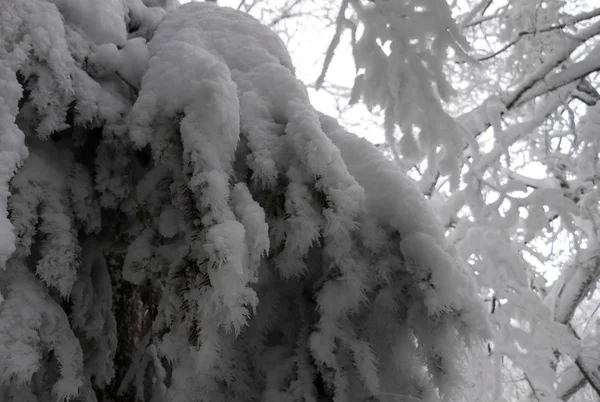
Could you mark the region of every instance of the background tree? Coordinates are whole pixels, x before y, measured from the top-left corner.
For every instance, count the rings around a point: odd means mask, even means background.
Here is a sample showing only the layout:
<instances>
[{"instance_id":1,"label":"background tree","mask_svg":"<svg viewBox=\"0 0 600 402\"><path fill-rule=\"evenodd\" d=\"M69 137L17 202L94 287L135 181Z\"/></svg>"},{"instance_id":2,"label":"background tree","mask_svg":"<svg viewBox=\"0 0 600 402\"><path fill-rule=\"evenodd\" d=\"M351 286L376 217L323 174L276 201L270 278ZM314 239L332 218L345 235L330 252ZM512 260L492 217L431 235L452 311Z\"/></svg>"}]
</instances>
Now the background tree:
<instances>
[{"instance_id":1,"label":"background tree","mask_svg":"<svg viewBox=\"0 0 600 402\"><path fill-rule=\"evenodd\" d=\"M4 401L258 401L453 400L460 388L463 351L488 335L488 325L468 271L444 237L444 230L414 183L372 145L343 130L332 118L318 113L311 105L282 41L267 28L243 13L202 2L179 7L172 1L113 0L107 1L11 0L0 3L0 173L0 265L0 398ZM358 58L365 68L356 95L385 109L389 139L395 125L433 128L429 147L457 151L460 127L443 111L438 96L448 86L442 69L448 48L460 53L465 43L446 6L424 0L413 4L352 4L365 28ZM414 23L415 42L401 29L406 11ZM403 82L393 78L405 78L417 103L411 103ZM457 164L448 159L448 172L456 174ZM393 65L392 76L381 76L382 69ZM379 46L391 42L390 55ZM441 127L459 130L446 136Z\"/></svg>"},{"instance_id":2,"label":"background tree","mask_svg":"<svg viewBox=\"0 0 600 402\"><path fill-rule=\"evenodd\" d=\"M490 298L493 321L502 334L491 349L509 358L518 370L531 400L568 399L578 387L588 383L599 396L595 331L588 331L580 342L583 328L575 329L571 324L574 314L584 297L594 290L598 277L596 222L598 218L596 176L598 151L593 149L598 140L592 117L597 111L597 73L600 67L595 51L600 26L598 20L600 11L585 3L533 2L505 5L484 2L481 9L463 15L460 25L468 26L474 42L483 35L491 46L481 48L477 57L491 73L485 100L470 112L459 117L478 141L478 149L463 157L464 187L458 191L444 191L439 184L432 186L432 196L451 208L446 209L446 222L450 223L466 212L472 221L461 220L450 234L470 258L486 289L493 289ZM489 239L504 245L509 239L514 245L503 249L503 254L491 251L499 248L474 241L491 235L490 228L496 233ZM557 281L547 288L540 273L551 268L560 273ZM568 331L556 326L567 325Z\"/></svg>"}]
</instances>

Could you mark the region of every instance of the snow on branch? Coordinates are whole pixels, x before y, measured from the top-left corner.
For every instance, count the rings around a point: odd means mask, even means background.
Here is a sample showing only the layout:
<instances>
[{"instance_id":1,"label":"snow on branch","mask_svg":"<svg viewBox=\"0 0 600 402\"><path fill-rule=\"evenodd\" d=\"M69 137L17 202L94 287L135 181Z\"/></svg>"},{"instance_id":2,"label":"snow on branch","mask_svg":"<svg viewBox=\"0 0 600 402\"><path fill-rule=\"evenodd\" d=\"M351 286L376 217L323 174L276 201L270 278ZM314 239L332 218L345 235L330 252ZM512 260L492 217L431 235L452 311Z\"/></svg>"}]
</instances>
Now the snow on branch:
<instances>
[{"instance_id":1,"label":"snow on branch","mask_svg":"<svg viewBox=\"0 0 600 402\"><path fill-rule=\"evenodd\" d=\"M533 99L534 98L555 90L567 84L583 78L592 73L600 70L600 48L595 48L582 60L566 67L562 72L549 75L521 96L515 106L518 106Z\"/></svg>"},{"instance_id":2,"label":"snow on branch","mask_svg":"<svg viewBox=\"0 0 600 402\"><path fill-rule=\"evenodd\" d=\"M600 34L600 22L597 22L589 27L584 29L573 38L568 40L567 44L562 47L551 57L546 61L537 69L518 85L518 87L510 93L503 97L507 109L511 109L513 106L517 106L522 96L536 84L545 78L549 72L553 70L566 60L579 46L587 40L599 34Z\"/></svg>"},{"instance_id":3,"label":"snow on branch","mask_svg":"<svg viewBox=\"0 0 600 402\"><path fill-rule=\"evenodd\" d=\"M444 110L442 103L451 97L453 90L446 77L442 67L450 50L466 60L474 61L465 53L468 45L451 16L450 10L446 3L433 1L421 1L413 3L376 1L366 5L359 0L352 0L348 2L365 28L362 36L352 44L357 74L352 92L352 103L361 100L371 109L377 107L384 111L386 138L397 163L401 155L407 157L421 157L425 152L429 157L428 162L433 166L437 166L447 175L451 175L453 182L457 182L459 166L456 162L466 133ZM336 33L327 52L324 68L318 83L322 84L326 70L345 26L346 1L338 14ZM398 138L401 146L397 147ZM436 151L441 146L441 152Z\"/></svg>"},{"instance_id":4,"label":"snow on branch","mask_svg":"<svg viewBox=\"0 0 600 402\"><path fill-rule=\"evenodd\" d=\"M457 394L464 351L490 332L471 277L416 185L369 143L342 129L334 120L315 111L281 40L261 23L240 12L201 1L174 8L172 1L12 1L0 3L0 14L12 17L0 27L1 60L0 139L5 156L2 171L2 262L9 261L0 276L0 396L21 390L29 395L46 395L51 388L55 399L100 400L103 394L137 395L139 399L179 401L317 400L325 397L349 402L395 395L434 401ZM445 4L423 0L423 11L408 7L435 37L431 44L425 32L416 44L405 40L420 27L403 25L402 10L383 2L364 8L349 2L368 18L358 60L366 66L364 96L371 104L387 107L392 125L420 125L426 146L445 146L447 166L461 143L441 132L454 126L437 99L451 93L442 73L441 57L450 47L462 52L463 42ZM380 83L375 72L396 65L400 68ZM376 40L393 40L389 58ZM415 100L404 97L406 88L420 89ZM440 117L445 127L426 126ZM422 14L438 17L439 27Z\"/></svg>"}]
</instances>

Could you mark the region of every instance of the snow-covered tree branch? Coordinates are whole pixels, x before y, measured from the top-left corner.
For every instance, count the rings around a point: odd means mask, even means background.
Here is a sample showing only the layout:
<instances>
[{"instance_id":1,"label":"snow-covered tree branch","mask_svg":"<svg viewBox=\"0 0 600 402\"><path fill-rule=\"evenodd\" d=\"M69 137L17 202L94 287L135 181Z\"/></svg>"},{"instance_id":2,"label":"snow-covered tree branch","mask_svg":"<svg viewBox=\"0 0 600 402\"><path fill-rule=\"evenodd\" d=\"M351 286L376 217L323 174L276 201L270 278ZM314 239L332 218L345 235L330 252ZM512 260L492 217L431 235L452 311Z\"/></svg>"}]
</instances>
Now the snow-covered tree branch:
<instances>
[{"instance_id":1,"label":"snow-covered tree branch","mask_svg":"<svg viewBox=\"0 0 600 402\"><path fill-rule=\"evenodd\" d=\"M175 1L131 0L8 0L0 3L0 365L0 400L5 401L254 401L452 400L461 390L465 352L491 333L472 276L416 184L374 147L313 108L281 39L251 16L210 3L178 5ZM444 124L460 129L441 107L438 96L450 90L442 71L446 49L462 52L465 44L446 6L437 5L422 15L419 7L378 4L370 7L351 1L365 28L357 59L366 67L360 94L373 105L386 105L390 138L395 124L438 130L427 140L431 150L440 145L452 152L463 146L455 136L440 133ZM403 31L402 12L411 10L423 28L417 45ZM378 41L383 38L392 45L390 61ZM382 80L377 71L393 65L398 67ZM416 91L417 101L405 97L406 85ZM433 34L435 47L424 46ZM454 175L458 166L447 160ZM432 126L427 113L436 117Z\"/></svg>"}]
</instances>

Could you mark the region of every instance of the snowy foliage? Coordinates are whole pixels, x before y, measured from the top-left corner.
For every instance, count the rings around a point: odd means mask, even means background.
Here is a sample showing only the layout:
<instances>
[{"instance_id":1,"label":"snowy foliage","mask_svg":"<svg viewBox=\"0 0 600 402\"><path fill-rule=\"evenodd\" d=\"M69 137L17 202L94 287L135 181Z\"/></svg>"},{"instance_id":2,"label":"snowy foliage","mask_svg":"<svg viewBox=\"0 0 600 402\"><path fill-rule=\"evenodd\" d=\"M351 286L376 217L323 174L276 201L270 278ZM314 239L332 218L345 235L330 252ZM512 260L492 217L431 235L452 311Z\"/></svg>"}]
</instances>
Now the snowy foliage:
<instances>
[{"instance_id":1,"label":"snowy foliage","mask_svg":"<svg viewBox=\"0 0 600 402\"><path fill-rule=\"evenodd\" d=\"M600 33L600 9L594 1L530 0L510 2L468 0L455 3L454 10L461 32L474 47L471 54L479 63L469 65L459 53L445 67L450 81L458 83L462 89L448 108L468 133L460 142L461 153L456 162L460 172L458 184L446 179L444 170L423 158L409 161L415 167L408 173L419 180L421 189L436 205L450 242L457 247L459 254L473 271L489 307L493 337L486 350L474 352L470 364L479 368L467 379L471 389L465 399L472 401L548 401L569 400L588 401L600 394L597 354L588 345L597 341L596 331L586 324L595 320L596 285L600 275L598 252L598 122L598 74L600 63L597 52Z\"/></svg>"},{"instance_id":2,"label":"snowy foliage","mask_svg":"<svg viewBox=\"0 0 600 402\"><path fill-rule=\"evenodd\" d=\"M438 167L443 174L450 176L452 183L458 183L460 171L458 162L462 149L462 144L468 134L465 129L447 114L442 105L442 101L448 101L454 92L443 69L449 53L460 55L463 61L473 62L466 52L469 46L451 15L451 9L445 1L428 0L408 1L375 1L365 6L358 0L349 1L365 27L363 33L353 44L353 53L357 74L352 93L353 100L361 99L370 108L378 106L384 111L386 138L395 158L399 162L398 148L402 157L412 160L426 156L430 165ZM397 129L401 130L400 141L397 141Z\"/></svg>"},{"instance_id":3,"label":"snowy foliage","mask_svg":"<svg viewBox=\"0 0 600 402\"><path fill-rule=\"evenodd\" d=\"M1 152L0 217L0 399L10 401L98 400L167 401L274 401L451 400L460 387L463 351L488 335L488 327L472 279L416 185L369 143L354 136L312 107L281 40L252 17L205 2L181 6L169 1L113 0L108 1L10 0L0 3L0 135ZM392 65L404 57L400 73L410 86L424 87L423 97L408 104L398 86L382 95L393 76L375 84L371 62L381 56L364 54L357 57L367 65L363 89L370 102L385 106L397 124L418 125L431 148L443 140L447 158L453 151L453 138L423 125L434 116L450 123L433 94L448 92L440 69L446 47L458 48L458 34L447 9L436 2L424 2L425 12L442 18L442 29L431 22L421 34L423 42L434 32L433 45L414 46L405 35L387 37L397 23L391 20L388 34L376 29L378 19L401 14L403 10L365 8L365 52L383 35L392 45ZM427 77L416 73L415 63L428 66Z\"/></svg>"}]
</instances>

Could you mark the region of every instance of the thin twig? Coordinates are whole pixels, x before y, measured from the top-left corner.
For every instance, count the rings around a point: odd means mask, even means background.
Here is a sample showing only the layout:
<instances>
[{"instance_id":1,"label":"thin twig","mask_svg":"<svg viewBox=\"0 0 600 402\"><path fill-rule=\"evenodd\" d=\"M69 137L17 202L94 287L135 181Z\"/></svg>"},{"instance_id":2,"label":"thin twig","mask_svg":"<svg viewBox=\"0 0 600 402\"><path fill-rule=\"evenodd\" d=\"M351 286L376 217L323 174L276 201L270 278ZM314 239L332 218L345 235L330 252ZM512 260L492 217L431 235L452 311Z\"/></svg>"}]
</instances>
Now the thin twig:
<instances>
[{"instance_id":1,"label":"thin twig","mask_svg":"<svg viewBox=\"0 0 600 402\"><path fill-rule=\"evenodd\" d=\"M324 81L334 55L335 51L339 44L344 28L345 12L348 6L348 0L343 0L336 20L336 30L334 35L327 49L321 73L320 74L316 81L315 87L318 91L320 89Z\"/></svg>"}]
</instances>

